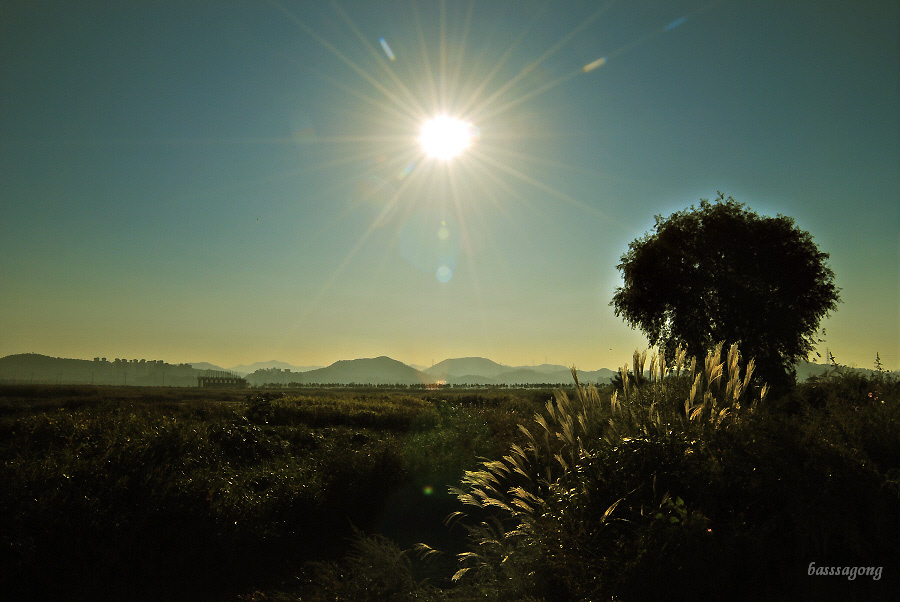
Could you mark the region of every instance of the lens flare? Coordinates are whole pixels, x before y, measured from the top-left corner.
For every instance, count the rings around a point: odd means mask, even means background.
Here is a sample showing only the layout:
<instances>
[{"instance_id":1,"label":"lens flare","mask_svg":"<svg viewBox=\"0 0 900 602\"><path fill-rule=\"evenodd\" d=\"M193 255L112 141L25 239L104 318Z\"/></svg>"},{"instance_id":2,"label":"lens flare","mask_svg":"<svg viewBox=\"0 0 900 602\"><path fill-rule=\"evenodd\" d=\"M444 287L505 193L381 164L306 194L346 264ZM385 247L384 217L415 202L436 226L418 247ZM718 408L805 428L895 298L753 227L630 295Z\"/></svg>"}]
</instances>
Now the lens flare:
<instances>
[{"instance_id":1,"label":"lens flare","mask_svg":"<svg viewBox=\"0 0 900 602\"><path fill-rule=\"evenodd\" d=\"M440 283L445 283L449 282L452 277L452 271L450 267L446 265L442 265L438 267L436 273L436 277Z\"/></svg>"},{"instance_id":2,"label":"lens flare","mask_svg":"<svg viewBox=\"0 0 900 602\"><path fill-rule=\"evenodd\" d=\"M461 229L451 215L442 215L437 207L423 205L412 214L406 217L398 236L398 249L405 260L425 273L433 274L440 283L447 283L452 279L461 253L462 245Z\"/></svg>"},{"instance_id":3,"label":"lens flare","mask_svg":"<svg viewBox=\"0 0 900 602\"><path fill-rule=\"evenodd\" d=\"M675 29L685 23L688 19L684 16L670 22L664 29L664 31L670 31Z\"/></svg>"},{"instance_id":4,"label":"lens flare","mask_svg":"<svg viewBox=\"0 0 900 602\"><path fill-rule=\"evenodd\" d=\"M396 58L392 50L383 36L379 40L381 46L385 53L392 62L396 60Z\"/></svg>"},{"instance_id":5,"label":"lens flare","mask_svg":"<svg viewBox=\"0 0 900 602\"><path fill-rule=\"evenodd\" d=\"M582 69L585 73L592 71L606 64L606 57L601 57L590 63L583 66Z\"/></svg>"}]
</instances>

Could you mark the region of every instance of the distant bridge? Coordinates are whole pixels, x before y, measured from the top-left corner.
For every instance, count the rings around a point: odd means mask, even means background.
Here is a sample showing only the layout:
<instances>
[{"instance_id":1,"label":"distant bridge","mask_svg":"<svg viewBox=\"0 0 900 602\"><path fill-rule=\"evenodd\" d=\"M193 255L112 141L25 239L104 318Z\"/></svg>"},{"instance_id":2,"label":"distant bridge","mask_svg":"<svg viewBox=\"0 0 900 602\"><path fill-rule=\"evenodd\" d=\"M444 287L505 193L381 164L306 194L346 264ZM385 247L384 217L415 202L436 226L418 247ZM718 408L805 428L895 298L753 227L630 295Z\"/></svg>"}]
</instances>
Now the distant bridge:
<instances>
[{"instance_id":1,"label":"distant bridge","mask_svg":"<svg viewBox=\"0 0 900 602\"><path fill-rule=\"evenodd\" d=\"M198 386L202 388L246 388L249 382L244 378L231 372L217 371L207 371L207 375L198 377Z\"/></svg>"}]
</instances>

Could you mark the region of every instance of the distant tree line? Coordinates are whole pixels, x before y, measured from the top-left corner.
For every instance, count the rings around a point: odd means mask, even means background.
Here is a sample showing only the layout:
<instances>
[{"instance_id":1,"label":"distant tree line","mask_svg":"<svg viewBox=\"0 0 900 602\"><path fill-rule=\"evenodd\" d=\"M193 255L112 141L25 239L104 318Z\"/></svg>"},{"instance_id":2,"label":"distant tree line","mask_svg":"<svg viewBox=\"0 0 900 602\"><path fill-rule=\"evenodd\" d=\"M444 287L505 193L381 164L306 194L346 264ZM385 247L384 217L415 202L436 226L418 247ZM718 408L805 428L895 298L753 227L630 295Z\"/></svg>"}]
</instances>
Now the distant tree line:
<instances>
[{"instance_id":1,"label":"distant tree line","mask_svg":"<svg viewBox=\"0 0 900 602\"><path fill-rule=\"evenodd\" d=\"M363 383L302 383L294 381L286 383L265 383L252 385L253 388L266 389L292 389L297 388L320 389L373 389L418 391L463 389L470 390L489 390L550 389L557 389L561 387L560 383L487 384L469 384L465 383L441 384L429 384L425 383L413 384L396 383L388 384L383 383L379 384Z\"/></svg>"},{"instance_id":2,"label":"distant tree line","mask_svg":"<svg viewBox=\"0 0 900 602\"><path fill-rule=\"evenodd\" d=\"M50 357L37 354L21 354L0 358L0 380L12 383L55 384L71 384L131 386L197 386L197 377L207 372L193 368L190 364L168 364L160 360L132 359L116 358L112 361L99 357L89 360Z\"/></svg>"}]
</instances>

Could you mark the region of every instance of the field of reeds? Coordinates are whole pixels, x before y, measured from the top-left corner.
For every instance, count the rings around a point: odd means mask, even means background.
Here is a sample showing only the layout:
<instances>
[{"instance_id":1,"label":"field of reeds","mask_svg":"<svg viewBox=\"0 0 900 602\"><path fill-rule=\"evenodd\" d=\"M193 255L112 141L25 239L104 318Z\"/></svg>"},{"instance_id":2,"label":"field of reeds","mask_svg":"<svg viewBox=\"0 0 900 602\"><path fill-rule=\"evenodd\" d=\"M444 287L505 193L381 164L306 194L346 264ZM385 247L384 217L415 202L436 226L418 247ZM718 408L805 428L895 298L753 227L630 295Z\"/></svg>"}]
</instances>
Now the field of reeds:
<instances>
[{"instance_id":1,"label":"field of reeds","mask_svg":"<svg viewBox=\"0 0 900 602\"><path fill-rule=\"evenodd\" d=\"M896 599L900 583L900 381L885 372L863 375L836 369L775 399L750 379L752 369L732 347L695 362L681 355L668 365L655 356L636 355L614 384L577 384L560 391L392 391L382 390L214 391L195 389L24 386L0 386L0 591L10 600L208 600L212 601L439 600L559 601L606 600ZM815 567L857 567L852 575L815 575Z\"/></svg>"},{"instance_id":2,"label":"field of reeds","mask_svg":"<svg viewBox=\"0 0 900 602\"><path fill-rule=\"evenodd\" d=\"M282 392L23 385L0 387L0 590L15 599L118 600L222 600L293 577L306 562L336 560L348 551L354 533L385 533L409 545L423 540L459 546L441 523L456 503L447 491L479 457L495 455L516 438L516 422L527 418L549 392L529 392L524 398L509 394L450 392L444 394L349 390Z\"/></svg>"}]
</instances>

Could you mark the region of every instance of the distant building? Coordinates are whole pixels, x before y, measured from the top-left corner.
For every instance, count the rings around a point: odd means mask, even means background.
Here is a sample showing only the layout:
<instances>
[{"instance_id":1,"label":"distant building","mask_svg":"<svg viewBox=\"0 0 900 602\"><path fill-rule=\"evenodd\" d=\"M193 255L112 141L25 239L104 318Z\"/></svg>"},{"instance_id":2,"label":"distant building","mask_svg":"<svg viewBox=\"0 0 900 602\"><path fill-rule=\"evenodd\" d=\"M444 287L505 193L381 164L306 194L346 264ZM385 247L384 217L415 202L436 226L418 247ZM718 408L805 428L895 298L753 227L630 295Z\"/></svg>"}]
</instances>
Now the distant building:
<instances>
[{"instance_id":1,"label":"distant building","mask_svg":"<svg viewBox=\"0 0 900 602\"><path fill-rule=\"evenodd\" d=\"M198 386L202 388L245 388L249 385L247 380L235 374L229 372L207 371L207 375L198 377Z\"/></svg>"}]
</instances>

